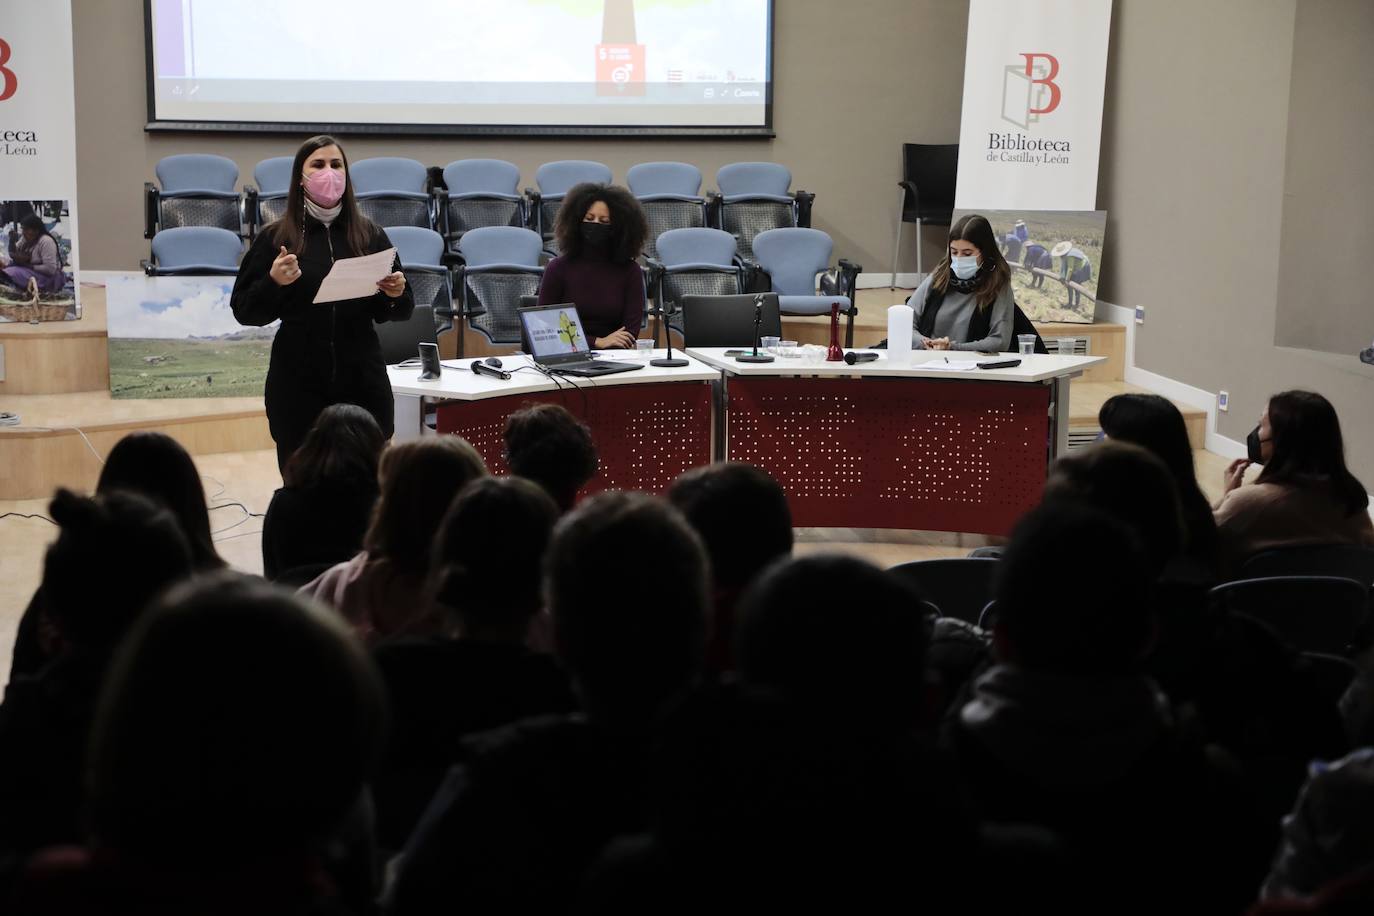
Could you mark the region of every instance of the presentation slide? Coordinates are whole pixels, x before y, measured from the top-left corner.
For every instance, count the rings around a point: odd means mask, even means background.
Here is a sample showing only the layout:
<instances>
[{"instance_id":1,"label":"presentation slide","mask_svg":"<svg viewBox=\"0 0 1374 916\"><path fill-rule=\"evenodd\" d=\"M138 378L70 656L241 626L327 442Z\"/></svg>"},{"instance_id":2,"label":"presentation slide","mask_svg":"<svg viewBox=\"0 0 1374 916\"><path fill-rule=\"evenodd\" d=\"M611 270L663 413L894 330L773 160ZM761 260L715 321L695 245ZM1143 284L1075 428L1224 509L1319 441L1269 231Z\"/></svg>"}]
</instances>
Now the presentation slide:
<instances>
[{"instance_id":1,"label":"presentation slide","mask_svg":"<svg viewBox=\"0 0 1374 916\"><path fill-rule=\"evenodd\" d=\"M531 356L544 357L583 352L589 350L589 344L582 330L579 318L573 305L557 308L522 311L521 316L528 341L531 347Z\"/></svg>"},{"instance_id":2,"label":"presentation slide","mask_svg":"<svg viewBox=\"0 0 1374 916\"><path fill-rule=\"evenodd\" d=\"M261 125L413 125L439 132L479 128L585 131L598 128L691 129L726 133L765 132L770 128L771 0L388 0L331 0L326 4L285 4L272 0L146 0L149 21L149 127L164 125L240 128Z\"/></svg>"}]
</instances>

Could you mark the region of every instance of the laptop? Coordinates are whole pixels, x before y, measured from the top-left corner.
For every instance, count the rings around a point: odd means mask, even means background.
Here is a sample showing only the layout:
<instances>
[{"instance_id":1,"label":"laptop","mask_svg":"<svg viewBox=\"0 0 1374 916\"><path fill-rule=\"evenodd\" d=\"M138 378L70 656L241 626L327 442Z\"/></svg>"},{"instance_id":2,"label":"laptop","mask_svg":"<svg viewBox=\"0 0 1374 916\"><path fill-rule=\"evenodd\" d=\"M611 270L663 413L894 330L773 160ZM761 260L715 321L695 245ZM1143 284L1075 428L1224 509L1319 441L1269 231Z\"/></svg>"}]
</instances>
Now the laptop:
<instances>
[{"instance_id":1,"label":"laptop","mask_svg":"<svg viewBox=\"0 0 1374 916\"><path fill-rule=\"evenodd\" d=\"M588 341L574 304L564 303L521 308L519 312L525 349L537 364L556 372L576 376L592 377L641 369L643 364L593 359Z\"/></svg>"}]
</instances>

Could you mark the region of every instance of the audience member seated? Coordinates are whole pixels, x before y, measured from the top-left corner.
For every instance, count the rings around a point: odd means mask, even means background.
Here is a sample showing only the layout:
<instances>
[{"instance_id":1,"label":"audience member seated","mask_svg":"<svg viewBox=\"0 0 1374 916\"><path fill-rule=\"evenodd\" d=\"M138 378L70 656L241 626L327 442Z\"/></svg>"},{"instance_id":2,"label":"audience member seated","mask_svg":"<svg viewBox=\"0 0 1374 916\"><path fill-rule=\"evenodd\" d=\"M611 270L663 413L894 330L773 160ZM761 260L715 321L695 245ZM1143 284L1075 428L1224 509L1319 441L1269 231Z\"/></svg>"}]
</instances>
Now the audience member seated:
<instances>
[{"instance_id":1,"label":"audience member seated","mask_svg":"<svg viewBox=\"0 0 1374 916\"><path fill-rule=\"evenodd\" d=\"M1340 424L1332 404L1315 392L1296 390L1275 394L1247 439L1247 458L1231 462L1225 473L1225 494L1215 510L1225 568L1233 574L1249 556L1274 548L1306 544L1347 543L1374 546L1374 527L1368 514L1368 495L1362 483L1346 468ZM1251 463L1264 466L1253 484L1243 485L1243 475Z\"/></svg>"},{"instance_id":2,"label":"audience member seated","mask_svg":"<svg viewBox=\"0 0 1374 916\"><path fill-rule=\"evenodd\" d=\"M367 912L373 893L362 800L365 781L380 752L385 722L385 705L377 675L345 625L332 612L255 579L223 573L176 589L146 615L117 655L92 731L90 777L92 838L88 846L42 852L28 866L15 912L42 914L173 914L306 916Z\"/></svg>"},{"instance_id":3,"label":"audience member seated","mask_svg":"<svg viewBox=\"0 0 1374 916\"><path fill-rule=\"evenodd\" d=\"M1340 715L1306 665L1266 627L1246 618L1217 614L1211 604L1212 573L1179 553L1183 540L1175 479L1159 459L1137 446L1114 440L1066 456L1054 464L1045 488L1046 502L1073 500L1104 510L1132 529L1147 548L1151 585L1146 597L1154 614L1154 639L1143 666L1191 724L1241 762L1255 794L1274 823L1291 805L1310 758L1344 754L1346 747Z\"/></svg>"},{"instance_id":4,"label":"audience member seated","mask_svg":"<svg viewBox=\"0 0 1374 916\"><path fill-rule=\"evenodd\" d=\"M1159 912L1183 899L1199 912L1235 912L1253 898L1272 846L1238 780L1174 727L1167 700L1140 669L1155 627L1148 602L1151 562L1135 532L1100 511L1072 500L1060 500L1035 509L1018 523L1004 557L996 590L994 641L998 664L980 678L950 733L962 775L989 820L1040 824L1063 836L1078 864L1078 885L1101 902L1100 912ZM1068 550L1076 557L1075 589L1046 589L1044 574Z\"/></svg>"},{"instance_id":5,"label":"audience member seated","mask_svg":"<svg viewBox=\"0 0 1374 916\"><path fill-rule=\"evenodd\" d=\"M96 487L97 495L122 490L139 493L168 509L179 523L192 551L192 563L198 571L212 571L226 566L214 548L206 498L200 475L190 455L178 441L162 433L141 431L128 434L115 444L106 457ZM36 594L21 618L17 635L10 678L37 673L53 656L51 648L55 637L54 629L42 613L41 592Z\"/></svg>"},{"instance_id":6,"label":"audience member seated","mask_svg":"<svg viewBox=\"0 0 1374 916\"><path fill-rule=\"evenodd\" d=\"M80 841L87 736L108 664L116 645L152 598L167 586L192 574L192 553L173 514L140 495L114 490L90 499L59 489L49 507L60 533L46 552L40 594L57 638L55 657L38 673L12 679L0 709L0 854L31 851L45 845Z\"/></svg>"},{"instance_id":7,"label":"audience member seated","mask_svg":"<svg viewBox=\"0 0 1374 916\"><path fill-rule=\"evenodd\" d=\"M666 496L700 535L710 560L713 609L708 640L707 665L717 673L734 669L733 652L735 607L741 593L773 562L792 554L793 534L790 512L782 487L765 471L747 463L728 462L708 465L685 472L672 483Z\"/></svg>"},{"instance_id":8,"label":"audience member seated","mask_svg":"<svg viewBox=\"0 0 1374 916\"><path fill-rule=\"evenodd\" d=\"M338 609L364 639L374 641L397 635L432 633L442 626L425 590L435 535L451 502L466 484L488 473L482 458L467 441L452 434L395 444L384 452L379 465L380 496L359 555L330 568L300 590Z\"/></svg>"},{"instance_id":9,"label":"audience member seated","mask_svg":"<svg viewBox=\"0 0 1374 916\"><path fill-rule=\"evenodd\" d=\"M262 528L263 576L299 586L329 566L352 559L360 550L378 494L377 472L380 456L387 443L371 412L352 404L336 404L324 409L283 471L283 487L274 492ZM294 578L314 567L304 580Z\"/></svg>"},{"instance_id":10,"label":"audience member seated","mask_svg":"<svg viewBox=\"0 0 1374 916\"><path fill-rule=\"evenodd\" d=\"M1113 396L1099 409L1098 420L1107 439L1140 445L1160 459L1172 475L1181 506L1186 535L1185 554L1203 569L1216 574L1219 562L1218 534L1211 507L1197 484L1192 449L1183 415L1171 401L1154 394L1130 393Z\"/></svg>"},{"instance_id":11,"label":"audience member seated","mask_svg":"<svg viewBox=\"0 0 1374 916\"><path fill-rule=\"evenodd\" d=\"M697 680L703 658L707 606L706 558L699 540L679 513L660 499L641 493L612 492L595 495L565 517L556 528L545 565L545 590L553 620L558 656L571 677L584 714L534 719L473 738L464 764L452 770L400 857L385 910L397 914L448 912L536 912L568 909L588 866L612 838L645 830L644 783L652 720L663 705ZM608 556L653 557L617 572L612 589L594 572Z\"/></svg>"},{"instance_id":12,"label":"audience member seated","mask_svg":"<svg viewBox=\"0 0 1374 916\"><path fill-rule=\"evenodd\" d=\"M535 715L573 712L575 705L567 678L552 657L526 648L531 622L542 611L540 568L559 510L540 486L518 477L486 478L473 481L456 498L438 532L429 580L435 601L448 620L444 630L431 636L385 642L373 652L387 688L392 722L384 764L372 786L378 814L378 837L383 848L399 849L452 764L456 763L462 738Z\"/></svg>"},{"instance_id":13,"label":"audience member seated","mask_svg":"<svg viewBox=\"0 0 1374 916\"><path fill-rule=\"evenodd\" d=\"M598 472L598 456L589 427L559 404L535 404L508 415L504 429L505 457L511 473L535 482L547 491L563 513L569 511L576 502L578 493Z\"/></svg>"}]
</instances>

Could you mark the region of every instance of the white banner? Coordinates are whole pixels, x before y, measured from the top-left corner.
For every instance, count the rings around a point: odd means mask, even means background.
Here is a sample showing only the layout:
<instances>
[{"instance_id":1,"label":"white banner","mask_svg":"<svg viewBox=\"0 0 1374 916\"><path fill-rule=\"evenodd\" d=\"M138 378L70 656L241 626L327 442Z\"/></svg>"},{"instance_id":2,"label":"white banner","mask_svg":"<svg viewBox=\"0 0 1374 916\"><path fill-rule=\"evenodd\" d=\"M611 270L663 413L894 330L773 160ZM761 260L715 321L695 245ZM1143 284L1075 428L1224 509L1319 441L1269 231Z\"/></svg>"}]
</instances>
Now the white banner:
<instances>
[{"instance_id":1,"label":"white banner","mask_svg":"<svg viewBox=\"0 0 1374 916\"><path fill-rule=\"evenodd\" d=\"M24 277L25 250L28 246L18 220L33 213L43 220L44 231L57 241L63 274L61 278L42 277L43 318L58 317L55 303L71 300L65 318L80 317L75 303L77 256L77 222L72 17L70 0L45 0L27 3L5 0L0 22L0 254L8 266L19 268L10 275ZM19 263L12 258L16 250L21 250ZM6 306L6 318L15 306Z\"/></svg>"},{"instance_id":2,"label":"white banner","mask_svg":"<svg viewBox=\"0 0 1374 916\"><path fill-rule=\"evenodd\" d=\"M959 210L1010 209L1095 211L1105 74L1112 0L970 0L956 199Z\"/></svg>"}]
</instances>

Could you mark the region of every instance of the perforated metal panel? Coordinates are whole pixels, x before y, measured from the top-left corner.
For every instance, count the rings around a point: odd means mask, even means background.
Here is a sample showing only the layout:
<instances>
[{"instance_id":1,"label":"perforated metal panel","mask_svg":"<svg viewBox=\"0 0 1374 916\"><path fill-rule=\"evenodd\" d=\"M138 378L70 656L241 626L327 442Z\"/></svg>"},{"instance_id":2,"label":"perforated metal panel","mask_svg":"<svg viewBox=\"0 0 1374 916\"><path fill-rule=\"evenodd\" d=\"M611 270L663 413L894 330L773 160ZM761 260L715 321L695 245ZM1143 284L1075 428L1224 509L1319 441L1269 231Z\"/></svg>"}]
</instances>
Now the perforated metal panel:
<instances>
[{"instance_id":1,"label":"perforated metal panel","mask_svg":"<svg viewBox=\"0 0 1374 916\"><path fill-rule=\"evenodd\" d=\"M240 231L239 198L163 197L160 201L159 223L161 229L189 226L207 226L227 229L236 233Z\"/></svg>"},{"instance_id":2,"label":"perforated metal panel","mask_svg":"<svg viewBox=\"0 0 1374 916\"><path fill-rule=\"evenodd\" d=\"M448 216L449 228L456 238L473 229L495 226L510 226L521 227L524 223L524 214L522 202L497 199L465 199L448 202Z\"/></svg>"},{"instance_id":3,"label":"perforated metal panel","mask_svg":"<svg viewBox=\"0 0 1374 916\"><path fill-rule=\"evenodd\" d=\"M675 477L686 470L711 462L712 403L710 383L700 382L592 386L581 380L579 390L496 398L472 402L445 402L438 407L437 431L462 435L479 450L493 474L506 473L502 434L507 415L530 403L559 403L589 424L600 456L600 472L584 490L582 496L605 489L626 489L662 493Z\"/></svg>"},{"instance_id":4,"label":"perforated metal panel","mask_svg":"<svg viewBox=\"0 0 1374 916\"><path fill-rule=\"evenodd\" d=\"M649 231L644 253L646 257L657 258L656 239L664 232L680 228L699 228L705 225L703 205L699 202L670 200L640 201L648 224Z\"/></svg>"},{"instance_id":5,"label":"perforated metal panel","mask_svg":"<svg viewBox=\"0 0 1374 916\"><path fill-rule=\"evenodd\" d=\"M1047 472L1049 386L1029 384L911 379L731 379L728 384L728 457L764 467L782 483L797 526L897 528L995 534L1007 534L1019 516L1037 503Z\"/></svg>"},{"instance_id":6,"label":"perforated metal panel","mask_svg":"<svg viewBox=\"0 0 1374 916\"><path fill-rule=\"evenodd\" d=\"M379 198L358 199L357 204L360 212L381 227L402 226L411 226L433 229L430 218L428 201L403 198Z\"/></svg>"},{"instance_id":7,"label":"perforated metal panel","mask_svg":"<svg viewBox=\"0 0 1374 916\"><path fill-rule=\"evenodd\" d=\"M753 259L752 243L755 236L769 229L796 226L796 219L793 204L767 200L726 202L721 205L721 228L737 237L738 252L742 258Z\"/></svg>"}]
</instances>

